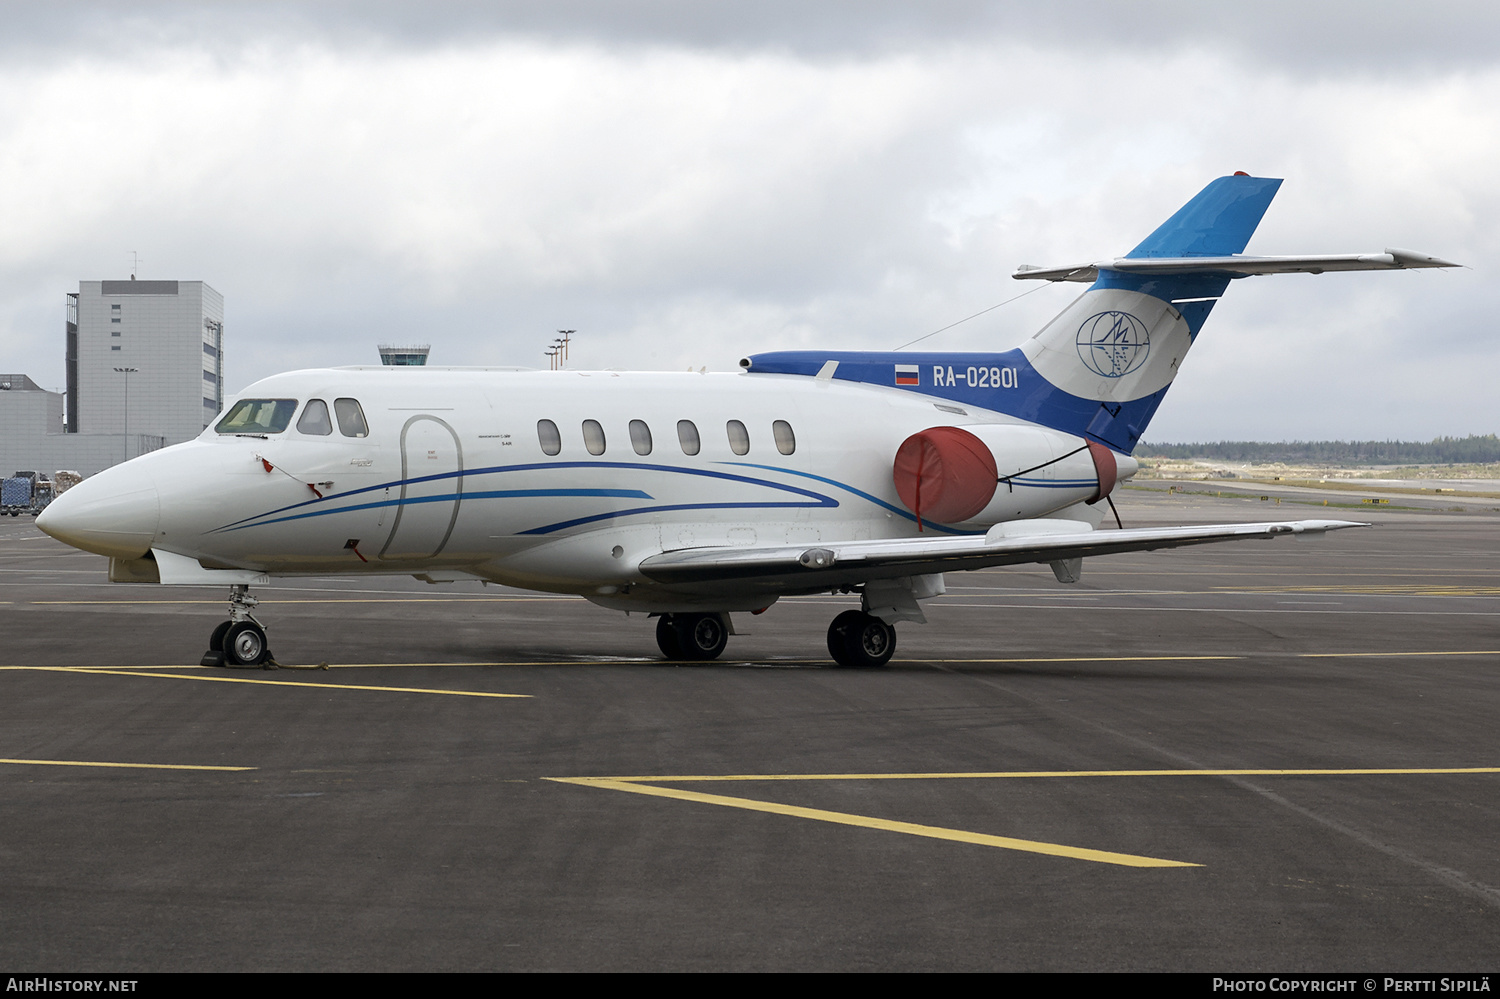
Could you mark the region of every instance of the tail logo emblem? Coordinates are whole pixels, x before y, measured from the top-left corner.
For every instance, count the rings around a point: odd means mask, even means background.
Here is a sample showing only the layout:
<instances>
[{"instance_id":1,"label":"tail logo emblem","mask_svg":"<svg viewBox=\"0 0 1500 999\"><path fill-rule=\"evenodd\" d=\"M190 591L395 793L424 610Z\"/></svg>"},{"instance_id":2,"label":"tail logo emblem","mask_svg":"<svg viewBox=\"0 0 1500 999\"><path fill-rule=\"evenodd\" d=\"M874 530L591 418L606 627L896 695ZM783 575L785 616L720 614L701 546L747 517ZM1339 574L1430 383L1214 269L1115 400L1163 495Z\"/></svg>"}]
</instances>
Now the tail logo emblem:
<instances>
[{"instance_id":1,"label":"tail logo emblem","mask_svg":"<svg viewBox=\"0 0 1500 999\"><path fill-rule=\"evenodd\" d=\"M1086 366L1096 373L1108 378L1119 378L1140 368L1148 355L1150 344L1148 330L1138 318L1125 312L1107 311L1095 315L1085 320L1078 329L1076 343L1079 354Z\"/></svg>"}]
</instances>

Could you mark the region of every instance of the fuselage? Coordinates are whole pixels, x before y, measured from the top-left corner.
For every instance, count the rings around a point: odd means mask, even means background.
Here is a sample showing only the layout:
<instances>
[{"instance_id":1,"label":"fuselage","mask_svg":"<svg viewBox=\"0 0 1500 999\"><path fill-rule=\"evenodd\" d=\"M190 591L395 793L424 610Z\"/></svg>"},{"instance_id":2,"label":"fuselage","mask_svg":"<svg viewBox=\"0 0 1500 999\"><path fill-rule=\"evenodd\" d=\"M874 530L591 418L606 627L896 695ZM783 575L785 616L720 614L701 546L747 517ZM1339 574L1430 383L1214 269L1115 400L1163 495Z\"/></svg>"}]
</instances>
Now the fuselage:
<instances>
[{"instance_id":1,"label":"fuselage","mask_svg":"<svg viewBox=\"0 0 1500 999\"><path fill-rule=\"evenodd\" d=\"M683 548L781 545L962 534L1005 520L1040 516L1080 504L1099 490L1086 456L1054 461L1082 439L1035 428L1014 418L899 389L794 375L406 369L310 369L269 377L248 387L234 400L287 400L285 429L264 433L225 433L210 427L196 440L148 454L87 480L56 501L39 526L77 546L129 562L155 549L193 558L206 568L250 569L274 575L353 573L462 574L517 586L583 594L607 604L660 608L693 604L693 592L666 592L638 573L642 558ZM1002 475L1050 461L1047 470L1006 483L985 516L963 524L920 523L900 499L892 478L892 457L908 435L936 426L968 427L993 440ZM1008 468L1002 454L1012 438L1023 443ZM763 593L746 592L738 603L763 606ZM342 421L352 399L363 423ZM1134 472L1134 461L1119 455L1122 476Z\"/></svg>"}]
</instances>

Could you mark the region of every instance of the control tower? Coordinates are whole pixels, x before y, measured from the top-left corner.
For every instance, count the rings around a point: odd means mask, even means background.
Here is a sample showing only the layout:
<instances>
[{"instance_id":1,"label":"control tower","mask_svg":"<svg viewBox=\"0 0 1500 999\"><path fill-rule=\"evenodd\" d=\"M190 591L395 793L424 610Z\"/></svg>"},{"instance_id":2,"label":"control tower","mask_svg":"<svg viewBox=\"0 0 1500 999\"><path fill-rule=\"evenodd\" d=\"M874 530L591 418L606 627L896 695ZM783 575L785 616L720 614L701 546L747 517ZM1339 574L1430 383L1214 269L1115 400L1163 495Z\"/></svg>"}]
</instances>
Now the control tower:
<instances>
[{"instance_id":1,"label":"control tower","mask_svg":"<svg viewBox=\"0 0 1500 999\"><path fill-rule=\"evenodd\" d=\"M391 366L422 366L426 364L431 345L399 345L379 344L378 349L382 365Z\"/></svg>"}]
</instances>

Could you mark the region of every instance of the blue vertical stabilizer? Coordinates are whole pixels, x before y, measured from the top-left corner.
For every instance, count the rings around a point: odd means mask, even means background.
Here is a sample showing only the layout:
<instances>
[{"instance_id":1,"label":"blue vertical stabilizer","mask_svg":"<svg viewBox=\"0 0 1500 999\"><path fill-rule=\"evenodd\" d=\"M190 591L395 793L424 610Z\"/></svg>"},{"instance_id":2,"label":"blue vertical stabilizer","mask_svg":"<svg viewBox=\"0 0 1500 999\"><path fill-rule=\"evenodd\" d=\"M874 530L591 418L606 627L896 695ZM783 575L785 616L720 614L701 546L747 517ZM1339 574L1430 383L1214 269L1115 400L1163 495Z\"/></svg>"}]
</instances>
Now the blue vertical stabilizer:
<instances>
[{"instance_id":1,"label":"blue vertical stabilizer","mask_svg":"<svg viewBox=\"0 0 1500 999\"><path fill-rule=\"evenodd\" d=\"M1243 173L1217 178L1127 254L1127 258L1227 256L1242 253L1282 183L1281 179L1251 177Z\"/></svg>"},{"instance_id":2,"label":"blue vertical stabilizer","mask_svg":"<svg viewBox=\"0 0 1500 999\"><path fill-rule=\"evenodd\" d=\"M1094 279L1089 288L1048 325L1016 349L1000 353L780 352L756 355L747 362L752 372L815 374L837 360L832 377L910 390L982 407L1096 441L1128 454L1139 440L1213 306L1236 274L1225 269L1224 258L1242 253L1281 185L1281 180L1237 174L1212 181L1123 258L1070 268L1041 269L1051 280ZM1126 259L1161 259L1163 266L1139 273L1120 267ZM1195 266L1192 258L1217 258Z\"/></svg>"}]
</instances>

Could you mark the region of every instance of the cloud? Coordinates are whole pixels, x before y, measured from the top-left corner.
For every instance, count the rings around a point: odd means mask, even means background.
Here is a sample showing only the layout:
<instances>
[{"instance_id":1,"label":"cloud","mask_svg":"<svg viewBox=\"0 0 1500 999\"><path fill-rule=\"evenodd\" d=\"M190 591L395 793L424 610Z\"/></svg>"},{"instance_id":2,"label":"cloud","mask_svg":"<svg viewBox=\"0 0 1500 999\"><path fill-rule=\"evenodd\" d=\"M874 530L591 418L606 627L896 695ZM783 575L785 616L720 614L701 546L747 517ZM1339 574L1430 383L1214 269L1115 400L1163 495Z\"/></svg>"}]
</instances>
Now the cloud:
<instances>
[{"instance_id":1,"label":"cloud","mask_svg":"<svg viewBox=\"0 0 1500 999\"><path fill-rule=\"evenodd\" d=\"M243 47L312 45L339 50L483 47L504 38L548 45L593 44L608 47L670 48L730 54L771 50L809 59L865 58L999 40L1030 47L1081 53L1136 53L1146 58L1171 58L1193 48L1304 75L1426 73L1490 65L1500 12L1480 0L1459 0L1423 7L1367 0L1264 0L1253 7L1174 0L1123 4L1106 0L929 0L921 5L895 0L766 0L751 5L727 0L557 0L542 5L524 0L450 0L438 5L396 0L232 0L195 4L166 0L145 0L125 6L100 0L38 4L7 0L0 49L18 57L54 58L57 52L117 52L169 46L200 47L228 59Z\"/></svg>"},{"instance_id":2,"label":"cloud","mask_svg":"<svg viewBox=\"0 0 1500 999\"><path fill-rule=\"evenodd\" d=\"M1127 250L1212 177L1238 169L1289 178L1250 249L1262 252L1360 251L1405 245L1474 264L1472 273L1252 279L1231 287L1148 437L1427 436L1495 430L1476 375L1498 360L1485 324L1492 298L1481 275L1500 254L1491 227L1500 73L1473 39L1493 17L1461 4L1405 28L1392 7L1339 23L1352 8L1064 5L1052 14L990 4L743 6L661 5L247 5L7 8L18 24L0 47L0 324L7 368L60 384L63 294L80 280L121 275L137 249L147 276L205 279L226 295L230 388L288 367L373 361L376 341L431 341L434 363L538 364L556 328L576 328L575 361L596 366L729 369L744 353L780 347L890 348L1027 289L1008 278L1015 264L1082 261ZM1048 288L923 343L945 350L1009 347L1049 319L1078 288ZM1455 41L1449 61L1435 59L1442 40Z\"/></svg>"}]
</instances>

